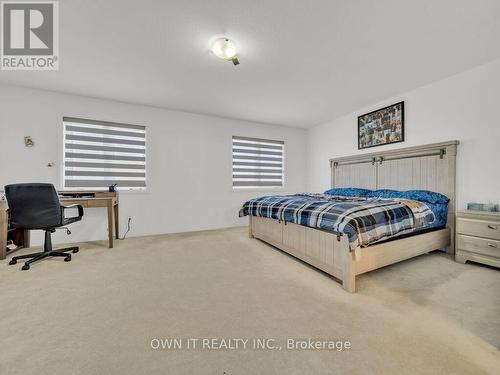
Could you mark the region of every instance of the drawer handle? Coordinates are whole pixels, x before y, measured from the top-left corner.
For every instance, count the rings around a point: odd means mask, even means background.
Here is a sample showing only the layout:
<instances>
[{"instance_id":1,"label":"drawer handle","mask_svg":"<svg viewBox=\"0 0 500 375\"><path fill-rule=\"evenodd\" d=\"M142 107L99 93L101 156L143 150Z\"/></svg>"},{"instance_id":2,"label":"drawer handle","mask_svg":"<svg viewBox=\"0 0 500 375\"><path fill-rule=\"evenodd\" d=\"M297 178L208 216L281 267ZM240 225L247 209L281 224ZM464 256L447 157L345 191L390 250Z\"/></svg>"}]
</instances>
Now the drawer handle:
<instances>
[{"instance_id":1,"label":"drawer handle","mask_svg":"<svg viewBox=\"0 0 500 375\"><path fill-rule=\"evenodd\" d=\"M498 226L488 225L488 228L493 230L497 230L498 228Z\"/></svg>"},{"instance_id":2,"label":"drawer handle","mask_svg":"<svg viewBox=\"0 0 500 375\"><path fill-rule=\"evenodd\" d=\"M488 246L493 248L497 248L498 246L496 244L488 243Z\"/></svg>"}]
</instances>

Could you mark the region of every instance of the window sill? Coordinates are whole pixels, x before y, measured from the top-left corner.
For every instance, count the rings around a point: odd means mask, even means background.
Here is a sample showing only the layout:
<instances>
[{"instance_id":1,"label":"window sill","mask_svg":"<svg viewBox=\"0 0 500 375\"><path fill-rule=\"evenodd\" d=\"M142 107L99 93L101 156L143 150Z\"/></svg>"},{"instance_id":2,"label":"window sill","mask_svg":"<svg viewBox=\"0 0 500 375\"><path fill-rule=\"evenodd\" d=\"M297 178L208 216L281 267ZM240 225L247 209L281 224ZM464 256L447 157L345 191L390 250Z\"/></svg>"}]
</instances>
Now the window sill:
<instances>
[{"instance_id":1,"label":"window sill","mask_svg":"<svg viewBox=\"0 0 500 375\"><path fill-rule=\"evenodd\" d=\"M117 192L121 195L134 195L151 194L151 192L147 189L122 190L118 189L117 188ZM92 192L96 191L97 192L108 192L108 189L102 189L96 190L98 189L80 188L60 188L62 189L58 189L58 191L65 192L79 191L86 192L84 191Z\"/></svg>"},{"instance_id":2,"label":"window sill","mask_svg":"<svg viewBox=\"0 0 500 375\"><path fill-rule=\"evenodd\" d=\"M269 187L236 187L238 188L233 187L232 190L234 192L249 192L247 191L256 192L283 192L287 191L285 187L275 187L277 188Z\"/></svg>"}]
</instances>

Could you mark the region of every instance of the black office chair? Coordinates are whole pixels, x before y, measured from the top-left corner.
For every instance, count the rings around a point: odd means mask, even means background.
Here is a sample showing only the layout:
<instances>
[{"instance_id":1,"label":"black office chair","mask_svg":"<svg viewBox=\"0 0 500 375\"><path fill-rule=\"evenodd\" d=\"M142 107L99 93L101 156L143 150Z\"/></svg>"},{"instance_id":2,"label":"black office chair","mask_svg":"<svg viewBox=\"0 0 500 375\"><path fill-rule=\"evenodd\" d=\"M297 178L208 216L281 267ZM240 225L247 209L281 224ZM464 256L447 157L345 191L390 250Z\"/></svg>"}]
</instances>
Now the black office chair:
<instances>
[{"instance_id":1,"label":"black office chair","mask_svg":"<svg viewBox=\"0 0 500 375\"><path fill-rule=\"evenodd\" d=\"M64 261L68 262L71 261L71 256L68 252L78 253L79 247L72 247L56 250L52 250L51 235L58 228L77 221L81 220L83 216L83 207L80 205L74 205L65 207L60 204L57 192L52 184L38 183L34 184L13 184L5 186L5 193L9 208L10 227L26 230L34 230L39 229L45 231L44 251L36 253L18 256L13 257L9 264L14 265L21 259L28 259L21 270L29 270L31 264L39 260L49 257L64 257ZM70 207L78 209L78 216L66 218L64 214L65 209Z\"/></svg>"}]
</instances>

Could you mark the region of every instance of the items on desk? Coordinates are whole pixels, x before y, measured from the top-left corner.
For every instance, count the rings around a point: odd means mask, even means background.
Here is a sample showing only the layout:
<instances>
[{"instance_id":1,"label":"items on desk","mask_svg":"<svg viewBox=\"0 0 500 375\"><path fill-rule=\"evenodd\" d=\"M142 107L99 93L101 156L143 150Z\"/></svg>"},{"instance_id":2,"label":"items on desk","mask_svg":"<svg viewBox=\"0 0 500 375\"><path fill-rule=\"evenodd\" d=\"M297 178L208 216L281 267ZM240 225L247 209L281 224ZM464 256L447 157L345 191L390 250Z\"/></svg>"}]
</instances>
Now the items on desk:
<instances>
[{"instance_id":1,"label":"items on desk","mask_svg":"<svg viewBox=\"0 0 500 375\"><path fill-rule=\"evenodd\" d=\"M76 192L66 192L62 191L64 192L58 192L58 196L63 199L69 199L74 198L72 199L91 198L95 198L95 192L88 192L84 191L80 192L74 191Z\"/></svg>"}]
</instances>

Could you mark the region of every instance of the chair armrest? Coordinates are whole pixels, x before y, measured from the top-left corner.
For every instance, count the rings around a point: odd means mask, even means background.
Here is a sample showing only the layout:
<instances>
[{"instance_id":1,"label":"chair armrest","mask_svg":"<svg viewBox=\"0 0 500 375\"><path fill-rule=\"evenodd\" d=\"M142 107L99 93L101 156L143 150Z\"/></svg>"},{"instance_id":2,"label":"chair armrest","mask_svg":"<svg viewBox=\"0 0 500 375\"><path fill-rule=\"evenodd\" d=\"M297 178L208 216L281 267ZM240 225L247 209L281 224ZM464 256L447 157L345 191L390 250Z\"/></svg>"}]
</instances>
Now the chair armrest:
<instances>
[{"instance_id":1,"label":"chair armrest","mask_svg":"<svg viewBox=\"0 0 500 375\"><path fill-rule=\"evenodd\" d=\"M74 205L62 206L61 207L62 218L64 218L64 211L69 208L77 208L78 210L78 216L76 217L83 217L84 213L84 211L82 206L77 204L72 204Z\"/></svg>"}]
</instances>

